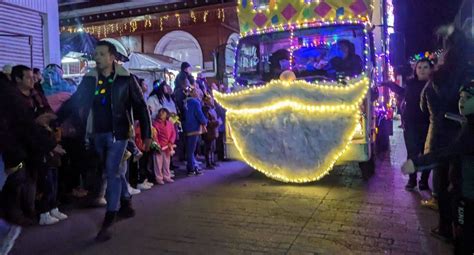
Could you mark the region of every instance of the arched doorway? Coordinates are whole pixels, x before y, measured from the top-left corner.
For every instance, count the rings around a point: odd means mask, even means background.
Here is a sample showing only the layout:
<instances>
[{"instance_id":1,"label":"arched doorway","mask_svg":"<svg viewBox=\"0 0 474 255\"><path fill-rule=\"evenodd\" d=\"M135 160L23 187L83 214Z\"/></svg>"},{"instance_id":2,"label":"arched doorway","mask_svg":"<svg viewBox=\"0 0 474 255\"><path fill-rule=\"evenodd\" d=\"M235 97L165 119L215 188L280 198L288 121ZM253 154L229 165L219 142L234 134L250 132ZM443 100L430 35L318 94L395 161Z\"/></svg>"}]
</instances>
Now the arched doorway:
<instances>
[{"instance_id":1,"label":"arched doorway","mask_svg":"<svg viewBox=\"0 0 474 255\"><path fill-rule=\"evenodd\" d=\"M191 64L195 68L202 69L203 61L203 56L201 48L198 42L194 36L187 32L179 30L168 33L160 39L155 48L154 53L169 56L184 62L185 61Z\"/></svg>"}]
</instances>

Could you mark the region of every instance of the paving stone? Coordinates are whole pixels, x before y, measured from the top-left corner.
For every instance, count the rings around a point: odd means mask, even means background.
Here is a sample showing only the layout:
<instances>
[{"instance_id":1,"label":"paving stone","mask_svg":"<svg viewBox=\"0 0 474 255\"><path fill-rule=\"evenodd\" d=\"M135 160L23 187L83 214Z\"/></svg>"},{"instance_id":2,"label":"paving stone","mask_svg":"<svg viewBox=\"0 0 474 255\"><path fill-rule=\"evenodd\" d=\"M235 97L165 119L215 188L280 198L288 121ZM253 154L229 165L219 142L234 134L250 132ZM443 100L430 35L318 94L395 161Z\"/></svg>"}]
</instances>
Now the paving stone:
<instances>
[{"instance_id":1,"label":"paving stone","mask_svg":"<svg viewBox=\"0 0 474 255\"><path fill-rule=\"evenodd\" d=\"M133 198L137 213L136 217L116 224L113 239L106 243L97 245L92 240L103 217L103 209L66 211L71 218L54 226L25 228L11 254L308 254L452 254L451 247L429 236L429 230L437 221L437 213L420 207L419 203L423 194L406 192L404 186L408 178L400 173L400 166L406 156L401 131L395 128L391 143L391 151L378 155L376 174L368 181L362 181L357 164L336 167L330 174L318 182L300 185L280 183L269 179L240 162L223 163L219 169L194 178L179 178L174 184L156 187Z\"/></svg>"}]
</instances>

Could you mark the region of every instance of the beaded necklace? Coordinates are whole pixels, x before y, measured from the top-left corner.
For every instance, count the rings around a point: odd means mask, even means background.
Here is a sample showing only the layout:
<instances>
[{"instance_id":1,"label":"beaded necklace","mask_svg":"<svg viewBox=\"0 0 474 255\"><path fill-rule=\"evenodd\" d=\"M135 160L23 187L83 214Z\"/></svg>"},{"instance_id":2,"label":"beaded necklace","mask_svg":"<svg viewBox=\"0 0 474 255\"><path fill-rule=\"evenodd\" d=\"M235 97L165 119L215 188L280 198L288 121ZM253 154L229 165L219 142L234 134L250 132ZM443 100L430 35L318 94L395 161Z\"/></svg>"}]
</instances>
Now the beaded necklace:
<instances>
[{"instance_id":1,"label":"beaded necklace","mask_svg":"<svg viewBox=\"0 0 474 255\"><path fill-rule=\"evenodd\" d=\"M113 74L111 74L107 79L106 77L107 83L100 79L98 81L95 92L95 96L101 96L100 101L103 106L105 106L107 102L107 90L108 86L106 85L111 85L113 82L114 81L112 77L113 77Z\"/></svg>"}]
</instances>

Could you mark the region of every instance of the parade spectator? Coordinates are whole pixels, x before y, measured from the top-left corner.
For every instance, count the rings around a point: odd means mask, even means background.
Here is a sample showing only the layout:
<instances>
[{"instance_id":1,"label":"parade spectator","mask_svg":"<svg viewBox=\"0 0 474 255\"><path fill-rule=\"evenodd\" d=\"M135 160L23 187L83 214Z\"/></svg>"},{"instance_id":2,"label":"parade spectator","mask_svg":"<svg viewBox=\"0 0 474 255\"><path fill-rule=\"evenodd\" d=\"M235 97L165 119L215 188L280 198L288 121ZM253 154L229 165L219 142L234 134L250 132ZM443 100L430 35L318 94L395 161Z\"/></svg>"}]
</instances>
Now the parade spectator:
<instances>
[{"instance_id":1,"label":"parade spectator","mask_svg":"<svg viewBox=\"0 0 474 255\"><path fill-rule=\"evenodd\" d=\"M205 147L204 151L206 163L206 169L211 170L215 169L218 165L215 158L216 156L216 141L219 135L218 127L222 124L222 120L218 116L214 104L214 99L209 95L205 95L203 102L203 112L208 121L206 129L207 129L207 133L203 134L204 146Z\"/></svg>"},{"instance_id":2,"label":"parade spectator","mask_svg":"<svg viewBox=\"0 0 474 255\"><path fill-rule=\"evenodd\" d=\"M181 123L185 122L185 107L186 93L185 91L189 85L194 83L194 78L191 74L192 66L187 62L183 62L181 65L181 70L178 74L175 79L175 87L173 93L177 110ZM186 148L186 137L184 132L180 132L178 137L177 150L177 156L180 161L185 161L187 153Z\"/></svg>"},{"instance_id":3,"label":"parade spectator","mask_svg":"<svg viewBox=\"0 0 474 255\"><path fill-rule=\"evenodd\" d=\"M217 116L223 122L219 125L218 130L219 134L217 139L216 142L216 147L217 159L220 161L224 161L226 158L226 148L225 144L226 134L226 110L219 104L215 104Z\"/></svg>"},{"instance_id":4,"label":"parade spectator","mask_svg":"<svg viewBox=\"0 0 474 255\"><path fill-rule=\"evenodd\" d=\"M404 130L404 137L407 154L407 158L412 158L417 156L423 154L429 123L429 113L421 111L420 104L421 92L431 77L433 67L433 63L428 59L422 59L416 62L413 78L408 80L405 89L392 82L388 82L381 85L386 86L396 93L404 103L403 112L401 113ZM428 171L423 171L418 186L420 191L429 190L428 180L430 172ZM417 184L417 173L410 174L408 182L405 187L406 190L413 191Z\"/></svg>"},{"instance_id":5,"label":"parade spectator","mask_svg":"<svg viewBox=\"0 0 474 255\"><path fill-rule=\"evenodd\" d=\"M187 98L185 102L185 118L183 126L184 131L186 135L186 152L187 164L186 169L187 167L188 176L197 175L202 175L196 164L195 153L197 147L200 135L206 132L207 120L202 111L202 107L200 101L197 99L198 95L196 89L193 87L191 85L187 91Z\"/></svg>"},{"instance_id":6,"label":"parade spectator","mask_svg":"<svg viewBox=\"0 0 474 255\"><path fill-rule=\"evenodd\" d=\"M153 160L151 159L152 155L151 156L150 151L146 151L144 145L143 141L141 137L141 133L140 126L138 121L136 121L135 126L135 144L142 154L140 158L136 157L132 160L132 172L136 172L137 174L134 178L136 177L137 182L136 187L140 190L147 190L151 188L156 179L154 175L153 166ZM156 133L155 129L152 126L152 133ZM136 184L132 177L132 185ZM148 180L152 180L151 182Z\"/></svg>"},{"instance_id":7,"label":"parade spectator","mask_svg":"<svg viewBox=\"0 0 474 255\"><path fill-rule=\"evenodd\" d=\"M2 69L3 72L6 76L8 80L11 80L11 74L13 66L13 64L5 64Z\"/></svg>"},{"instance_id":8,"label":"parade spectator","mask_svg":"<svg viewBox=\"0 0 474 255\"><path fill-rule=\"evenodd\" d=\"M455 242L455 254L474 254L474 177L472 156L474 153L474 83L472 81L461 89L459 104L459 111L464 118L459 118L464 124L458 137L446 147L440 148L422 156L415 155L402 165L402 171L406 174L411 174L417 171L428 171L433 167L447 160L458 160L460 157L461 167L457 175L460 180L459 182L451 182L451 192L453 195L453 208L456 213L453 217L454 234ZM441 168L434 168L437 171Z\"/></svg>"},{"instance_id":9,"label":"parade spectator","mask_svg":"<svg viewBox=\"0 0 474 255\"><path fill-rule=\"evenodd\" d=\"M131 132L132 126L130 114L133 106L134 117L139 121L141 128L141 133L145 146L145 150L148 150L151 140L151 125L147 107L140 88L128 71L116 63L117 50L114 45L106 41L100 41L97 45L95 54L96 68L87 74L83 79L76 92L58 111L58 121L63 120L74 111L82 112L82 124L87 127L86 138L93 136L95 149L99 155L107 182L106 196L107 208L103 224L96 238L97 241L105 241L111 238L110 228L113 224L117 216L126 218L133 217L135 213L132 207L130 195L127 188L127 181L123 169L120 165L127 145L128 139L132 137Z\"/></svg>"},{"instance_id":10,"label":"parade spectator","mask_svg":"<svg viewBox=\"0 0 474 255\"><path fill-rule=\"evenodd\" d=\"M43 163L39 165L38 194L40 198L38 202L38 210L40 214L40 218L39 225L51 225L63 220L67 219L67 216L58 210L58 169L61 165L61 156L65 154L66 152L59 143L60 139L60 132L58 136L58 131L55 127L51 127L51 119L38 119L37 122L41 127L45 135L49 137L48 141L49 147L55 147L49 153L45 154Z\"/></svg>"},{"instance_id":11,"label":"parade spectator","mask_svg":"<svg viewBox=\"0 0 474 255\"><path fill-rule=\"evenodd\" d=\"M421 104L422 110L430 114L430 122L425 147L425 154L447 146L450 141L454 140L460 129L459 124L445 118L445 113L454 113L458 111L459 91L460 86L472 78L472 69L467 58L466 50L468 49L466 39L462 32L453 29L450 33L445 36L444 46L445 52L438 62L439 66L437 71L434 72L432 81L426 85L422 93ZM450 178L460 169L459 160L446 160L438 164L434 172L433 180L434 184L434 195L438 198L439 216L439 225L431 231L433 236L443 239L452 239L452 224L453 220L452 203L452 194L448 189L450 182L457 182L456 178Z\"/></svg>"},{"instance_id":12,"label":"parade spectator","mask_svg":"<svg viewBox=\"0 0 474 255\"><path fill-rule=\"evenodd\" d=\"M33 72L29 67L22 65L17 65L12 68L11 79L21 98L21 103L27 109L29 117L38 121L51 121L54 116L52 114L52 110L47 100L42 92L35 89L33 81ZM38 135L38 139L42 139L36 146L43 148L40 150L34 150L29 154L26 162L29 167L27 167L27 182L25 200L26 198L26 212L29 217L34 218L36 217L35 203L36 197L36 193L40 171L46 154L53 150L54 146L49 141L49 137L41 129L36 126L34 132Z\"/></svg>"},{"instance_id":13,"label":"parade spectator","mask_svg":"<svg viewBox=\"0 0 474 255\"><path fill-rule=\"evenodd\" d=\"M149 97L147 101L148 106L150 111L151 117L153 120L157 118L158 109L159 110L162 108L166 108L170 113L172 117L178 114L177 108L172 93L171 87L164 80L158 87L151 92Z\"/></svg>"},{"instance_id":14,"label":"parade spectator","mask_svg":"<svg viewBox=\"0 0 474 255\"><path fill-rule=\"evenodd\" d=\"M163 185L165 182L172 183L175 181L171 178L170 167L171 157L174 153L176 135L175 128L173 124L170 120L170 112L166 108L162 108L158 111L157 118L153 121L153 126L157 132L157 142L161 149L161 153L155 153L155 161L156 165L154 167L155 172L156 180L158 184Z\"/></svg>"},{"instance_id":15,"label":"parade spectator","mask_svg":"<svg viewBox=\"0 0 474 255\"><path fill-rule=\"evenodd\" d=\"M55 113L63 103L67 101L76 90L76 87L73 86L62 77L63 73L62 69L58 65L54 64L50 64L44 69L43 74L43 82L41 85L42 90L48 101L48 102Z\"/></svg>"},{"instance_id":16,"label":"parade spectator","mask_svg":"<svg viewBox=\"0 0 474 255\"><path fill-rule=\"evenodd\" d=\"M41 84L43 79L41 71L39 68L33 68L33 80L35 84Z\"/></svg>"},{"instance_id":17,"label":"parade spectator","mask_svg":"<svg viewBox=\"0 0 474 255\"><path fill-rule=\"evenodd\" d=\"M194 78L191 74L192 67L191 66L188 62L183 62L181 65L181 70L176 77L175 82L174 96L176 101L176 104L178 111L183 115L179 117L182 121L184 118L184 109L185 105L184 102L186 98L185 90L189 84L194 84Z\"/></svg>"}]
</instances>

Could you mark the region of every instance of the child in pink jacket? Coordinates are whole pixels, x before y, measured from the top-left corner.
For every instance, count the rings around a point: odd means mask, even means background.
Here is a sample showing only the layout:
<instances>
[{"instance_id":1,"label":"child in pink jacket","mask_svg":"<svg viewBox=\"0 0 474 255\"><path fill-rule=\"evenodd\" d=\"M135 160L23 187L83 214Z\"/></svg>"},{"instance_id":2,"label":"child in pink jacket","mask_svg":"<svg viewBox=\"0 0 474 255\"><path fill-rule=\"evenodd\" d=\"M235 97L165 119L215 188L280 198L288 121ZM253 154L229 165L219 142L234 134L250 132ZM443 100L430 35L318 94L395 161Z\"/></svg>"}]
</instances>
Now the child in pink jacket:
<instances>
[{"instance_id":1,"label":"child in pink jacket","mask_svg":"<svg viewBox=\"0 0 474 255\"><path fill-rule=\"evenodd\" d=\"M175 181L171 178L170 167L170 163L171 157L174 153L176 135L175 128L174 124L169 120L170 116L169 112L166 108L162 108L158 111L157 118L153 121L153 126L157 132L156 141L161 148L161 153L155 153L155 161L156 163L154 168L157 181L158 184L162 185L166 182L171 183Z\"/></svg>"}]
</instances>

